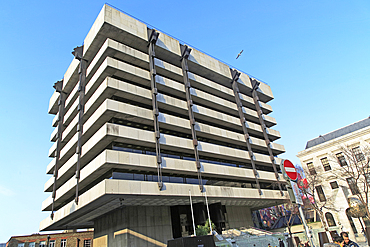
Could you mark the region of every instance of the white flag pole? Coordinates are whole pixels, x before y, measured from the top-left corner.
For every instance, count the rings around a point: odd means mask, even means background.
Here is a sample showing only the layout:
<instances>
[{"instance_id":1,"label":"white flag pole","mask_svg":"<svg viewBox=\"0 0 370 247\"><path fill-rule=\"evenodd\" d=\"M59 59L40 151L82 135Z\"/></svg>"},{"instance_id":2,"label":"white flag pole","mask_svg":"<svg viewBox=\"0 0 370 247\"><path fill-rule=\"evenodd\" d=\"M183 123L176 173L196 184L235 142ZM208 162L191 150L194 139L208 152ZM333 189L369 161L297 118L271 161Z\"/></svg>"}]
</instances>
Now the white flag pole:
<instances>
[{"instance_id":1,"label":"white flag pole","mask_svg":"<svg viewBox=\"0 0 370 247\"><path fill-rule=\"evenodd\" d=\"M194 216L192 202L191 192L189 189L190 203L191 209L192 219L194 232L194 236L196 236L196 232L195 225Z\"/></svg>"},{"instance_id":2,"label":"white flag pole","mask_svg":"<svg viewBox=\"0 0 370 247\"><path fill-rule=\"evenodd\" d=\"M212 228L210 216L208 204L207 196L206 195L206 191L203 193L205 193L205 197L207 210L209 222L210 230L211 235L212 233Z\"/></svg>"}]
</instances>

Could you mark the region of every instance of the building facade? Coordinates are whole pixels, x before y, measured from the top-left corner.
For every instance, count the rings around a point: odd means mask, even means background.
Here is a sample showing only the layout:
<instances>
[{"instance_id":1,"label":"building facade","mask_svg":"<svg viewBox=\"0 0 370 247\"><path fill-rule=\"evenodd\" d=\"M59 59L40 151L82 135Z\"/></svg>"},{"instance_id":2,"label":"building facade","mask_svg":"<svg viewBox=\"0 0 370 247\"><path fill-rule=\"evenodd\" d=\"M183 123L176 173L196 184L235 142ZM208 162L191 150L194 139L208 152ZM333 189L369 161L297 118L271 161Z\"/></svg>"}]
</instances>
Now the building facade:
<instances>
[{"instance_id":1,"label":"building facade","mask_svg":"<svg viewBox=\"0 0 370 247\"><path fill-rule=\"evenodd\" d=\"M166 34L155 29L105 4L80 48L74 48L74 58L61 81L54 84L55 92L50 99L49 114L55 114L51 139L54 143L49 152L52 161L47 167L47 174L53 174L45 185L45 191L51 194L42 204L42 211L51 211L51 216L41 222L40 230L94 228L94 242L100 246L162 246L169 239L190 235L194 232L190 202L191 195L196 225L204 224L209 215L219 230L252 225L251 210L281 204L288 200L279 168L280 159L276 156L284 152L284 147L276 142L281 136L273 127L277 121L267 114L272 112L271 106L267 104L273 97L270 87L189 46L183 44Z\"/></svg>"},{"instance_id":2,"label":"building facade","mask_svg":"<svg viewBox=\"0 0 370 247\"><path fill-rule=\"evenodd\" d=\"M93 231L83 231L81 232L66 232L54 234L35 234L23 236L15 236L11 237L6 246L9 247L77 247L93 247Z\"/></svg>"},{"instance_id":3,"label":"building facade","mask_svg":"<svg viewBox=\"0 0 370 247\"><path fill-rule=\"evenodd\" d=\"M328 207L322 209L329 227L340 226L341 230L349 232L351 238L359 242L366 241L363 231L365 224L362 219L352 218L346 214L346 210L349 206L347 200L348 196L356 195L355 187L353 184L351 178L344 177L338 178L338 175L342 174L342 170L341 166L349 166L354 163L348 161L343 153L343 147L353 153L357 163L369 147L370 139L370 117L360 121L308 141L305 150L299 152L297 156L300 160L302 165L309 174L306 176L317 176L322 178L316 187L317 203L327 203Z\"/></svg>"}]
</instances>

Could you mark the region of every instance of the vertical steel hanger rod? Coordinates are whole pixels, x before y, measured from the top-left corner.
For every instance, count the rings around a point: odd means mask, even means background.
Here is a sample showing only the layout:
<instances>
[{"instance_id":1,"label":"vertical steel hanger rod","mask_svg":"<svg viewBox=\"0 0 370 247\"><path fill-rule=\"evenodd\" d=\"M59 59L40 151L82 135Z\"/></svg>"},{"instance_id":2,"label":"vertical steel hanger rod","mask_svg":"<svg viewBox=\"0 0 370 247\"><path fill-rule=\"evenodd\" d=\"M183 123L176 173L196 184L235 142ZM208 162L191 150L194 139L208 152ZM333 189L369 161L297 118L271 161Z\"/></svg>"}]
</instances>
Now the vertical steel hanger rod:
<instances>
[{"instance_id":1,"label":"vertical steel hanger rod","mask_svg":"<svg viewBox=\"0 0 370 247\"><path fill-rule=\"evenodd\" d=\"M160 135L159 124L158 120L159 112L157 98L158 91L156 83L155 54L155 45L158 39L159 34L156 30L152 29L148 29L148 36L149 38L148 43L149 65L151 81L152 106L153 110L154 130L156 145L156 155L157 167L158 185L160 191L163 187L162 172L162 163L160 145Z\"/></svg>"},{"instance_id":2,"label":"vertical steel hanger rod","mask_svg":"<svg viewBox=\"0 0 370 247\"><path fill-rule=\"evenodd\" d=\"M188 58L190 54L191 50L187 45L181 45L181 52L182 56L181 60L183 75L184 83L185 87L187 104L190 123L192 136L192 141L194 149L194 153L196 164L198 176L199 187L201 192L203 192L203 185L201 173L201 166L199 158L198 148L198 144L195 127L196 123L194 116L193 109L192 110L193 103L190 90L191 90L191 85L188 76Z\"/></svg>"},{"instance_id":3,"label":"vertical steel hanger rod","mask_svg":"<svg viewBox=\"0 0 370 247\"><path fill-rule=\"evenodd\" d=\"M271 142L269 139L267 132L267 128L264 120L264 116L260 106L259 98L257 92L260 82L254 79L251 79L252 91L252 95L257 112L263 133L270 158L270 160L274 170L276 179L280 190L281 195L283 196L284 194L282 190L281 183L279 179L279 175L277 170L274 156L272 150L271 146Z\"/></svg>"},{"instance_id":4,"label":"vertical steel hanger rod","mask_svg":"<svg viewBox=\"0 0 370 247\"><path fill-rule=\"evenodd\" d=\"M255 178L256 185L260 195L262 195L262 190L261 190L258 178L259 177L258 172L256 168L255 161L255 157L252 150L251 145L250 137L246 125L246 120L244 116L243 107L239 94L240 93L237 80L239 79L240 74L241 73L234 69L229 69L231 70L232 78L232 83L231 81L233 91L234 93L235 99L239 114L240 120L242 127L248 151L250 157L253 170Z\"/></svg>"}]
</instances>

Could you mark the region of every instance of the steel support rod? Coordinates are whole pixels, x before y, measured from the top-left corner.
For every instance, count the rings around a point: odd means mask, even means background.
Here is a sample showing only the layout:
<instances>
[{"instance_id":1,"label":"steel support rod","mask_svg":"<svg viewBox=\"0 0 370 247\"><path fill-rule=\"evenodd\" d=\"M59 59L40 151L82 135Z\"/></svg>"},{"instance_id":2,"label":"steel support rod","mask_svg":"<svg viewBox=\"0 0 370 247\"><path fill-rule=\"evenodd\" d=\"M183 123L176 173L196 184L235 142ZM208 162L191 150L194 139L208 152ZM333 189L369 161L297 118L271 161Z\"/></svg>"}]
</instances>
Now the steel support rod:
<instances>
[{"instance_id":1,"label":"steel support rod","mask_svg":"<svg viewBox=\"0 0 370 247\"><path fill-rule=\"evenodd\" d=\"M148 29L148 36L149 38L148 43L149 65L151 81L152 106L153 111L154 129L155 138L156 146L156 155L157 167L158 185L160 191L163 187L162 172L162 162L160 146L160 135L159 124L158 120L159 112L157 98L158 91L156 83L156 78L155 60L154 62L155 56L155 45L158 39L159 34L156 30L152 29Z\"/></svg>"},{"instance_id":2,"label":"steel support rod","mask_svg":"<svg viewBox=\"0 0 370 247\"><path fill-rule=\"evenodd\" d=\"M52 220L54 216L54 209L56 194L57 182L59 165L60 153L62 141L62 134L64 129L63 121L64 123L64 119L65 97L65 93L62 91L63 87L63 80L56 82L53 87L55 88L56 92L60 93L59 94L58 108L58 124L57 141L55 159L54 171L53 175L54 177L54 181L52 195L53 202L52 203L51 215L50 216Z\"/></svg>"},{"instance_id":3,"label":"steel support rod","mask_svg":"<svg viewBox=\"0 0 370 247\"><path fill-rule=\"evenodd\" d=\"M78 112L78 121L77 128L78 138L76 150L77 157L77 161L75 177L76 179L76 186L75 203L78 204L79 194L79 183L80 175L81 161L82 142L83 128L84 106L85 103L84 100L85 95L86 77L87 61L83 57L83 46L78 46L80 47L76 47L72 53L80 62L79 67L79 84L78 88L79 96L79 103L77 108Z\"/></svg>"},{"instance_id":4,"label":"steel support rod","mask_svg":"<svg viewBox=\"0 0 370 247\"><path fill-rule=\"evenodd\" d=\"M252 88L252 95L257 112L264 137L270 158L270 160L274 170L276 179L280 190L281 195L283 196L284 194L282 190L281 183L279 179L279 175L277 170L274 156L272 150L271 146L271 142L269 139L266 129L267 128L264 119L263 113L260 106L259 99L257 92L260 82L257 81L253 79L251 80Z\"/></svg>"},{"instance_id":5,"label":"steel support rod","mask_svg":"<svg viewBox=\"0 0 370 247\"><path fill-rule=\"evenodd\" d=\"M261 190L258 178L258 172L256 168L255 161L254 162L255 157L252 150L251 145L250 137L246 126L246 120L244 116L243 107L239 94L240 93L237 81L239 78L240 74L237 70L231 69L232 79L232 83L231 81L233 91L234 93L235 99L239 114L240 120L242 127L248 151L250 157L253 170L256 184L257 187L260 195L262 195L262 190Z\"/></svg>"},{"instance_id":6,"label":"steel support rod","mask_svg":"<svg viewBox=\"0 0 370 247\"><path fill-rule=\"evenodd\" d=\"M198 178L199 187L201 192L204 190L203 185L201 173L201 166L199 158L198 145L198 141L197 139L195 127L196 123L194 116L193 109L192 110L193 103L190 91L191 87L191 85L188 76L188 58L192 49L185 45L181 45L181 52L182 56L181 60L183 76L185 88L188 111L191 129L192 136L192 140L196 165Z\"/></svg>"}]
</instances>

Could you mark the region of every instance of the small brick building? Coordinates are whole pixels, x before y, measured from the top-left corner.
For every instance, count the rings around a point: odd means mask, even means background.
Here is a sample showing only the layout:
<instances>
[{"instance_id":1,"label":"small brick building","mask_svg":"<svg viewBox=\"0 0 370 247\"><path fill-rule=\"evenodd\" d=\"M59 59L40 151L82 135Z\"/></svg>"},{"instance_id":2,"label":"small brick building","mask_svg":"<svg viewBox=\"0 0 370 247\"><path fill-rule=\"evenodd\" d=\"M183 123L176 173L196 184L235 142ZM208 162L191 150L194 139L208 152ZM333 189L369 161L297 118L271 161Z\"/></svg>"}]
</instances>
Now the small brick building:
<instances>
[{"instance_id":1,"label":"small brick building","mask_svg":"<svg viewBox=\"0 0 370 247\"><path fill-rule=\"evenodd\" d=\"M47 247L48 239L49 235L49 247L93 247L93 231L84 231L82 232L66 232L54 234L35 234L23 236L15 236L11 237L6 246L9 247Z\"/></svg>"}]
</instances>

